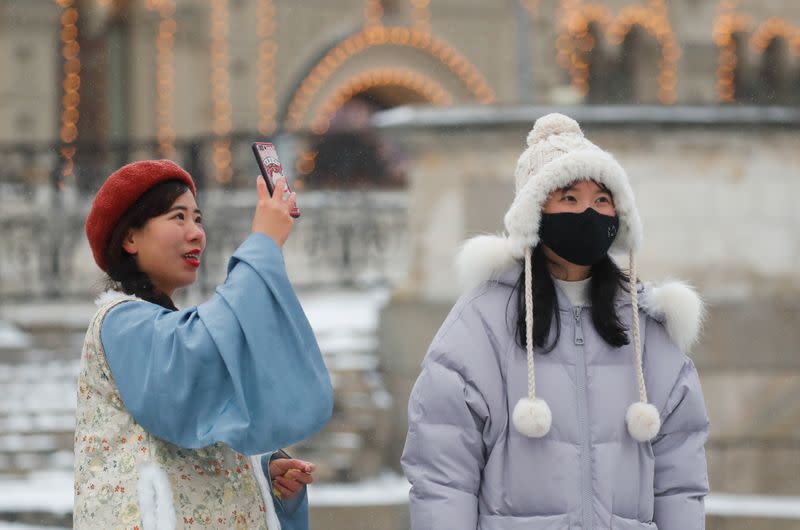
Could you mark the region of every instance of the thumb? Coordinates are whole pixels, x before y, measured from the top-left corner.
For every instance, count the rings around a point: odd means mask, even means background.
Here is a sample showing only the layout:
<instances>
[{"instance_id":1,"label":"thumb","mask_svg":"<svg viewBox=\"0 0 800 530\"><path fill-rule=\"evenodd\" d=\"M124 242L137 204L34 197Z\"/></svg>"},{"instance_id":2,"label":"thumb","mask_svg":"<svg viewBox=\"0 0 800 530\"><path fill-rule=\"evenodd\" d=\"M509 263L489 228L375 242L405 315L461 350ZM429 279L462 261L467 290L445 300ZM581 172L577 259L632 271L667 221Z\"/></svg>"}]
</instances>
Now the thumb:
<instances>
[{"instance_id":1,"label":"thumb","mask_svg":"<svg viewBox=\"0 0 800 530\"><path fill-rule=\"evenodd\" d=\"M266 183L262 176L257 176L257 195L259 201L263 201L269 198L269 195Z\"/></svg>"}]
</instances>

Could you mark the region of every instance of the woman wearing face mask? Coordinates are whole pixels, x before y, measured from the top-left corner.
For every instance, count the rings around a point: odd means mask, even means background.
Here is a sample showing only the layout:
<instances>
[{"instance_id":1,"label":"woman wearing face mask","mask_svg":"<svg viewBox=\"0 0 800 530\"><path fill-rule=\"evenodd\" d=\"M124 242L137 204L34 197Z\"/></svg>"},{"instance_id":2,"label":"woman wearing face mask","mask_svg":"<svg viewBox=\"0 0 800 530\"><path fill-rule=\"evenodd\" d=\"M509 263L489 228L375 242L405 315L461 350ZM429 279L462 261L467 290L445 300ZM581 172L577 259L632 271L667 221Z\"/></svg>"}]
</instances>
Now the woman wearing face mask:
<instances>
[{"instance_id":1,"label":"woman wearing face mask","mask_svg":"<svg viewBox=\"0 0 800 530\"><path fill-rule=\"evenodd\" d=\"M95 260L115 290L101 297L86 335L80 367L75 442L75 528L189 528L308 529L308 515L305 485L313 481L314 464L290 458L278 449L318 432L331 415L332 391L326 368L311 328L286 276L281 249L293 225L290 214L295 195L284 198L285 182L280 182L271 197L262 178L257 183L258 200L250 234L229 260L227 280L206 303L178 311L172 300L175 291L196 281L206 241L192 176L168 159L131 163L112 174L98 191L87 219L86 232Z\"/></svg>"},{"instance_id":2,"label":"woman wearing face mask","mask_svg":"<svg viewBox=\"0 0 800 530\"><path fill-rule=\"evenodd\" d=\"M634 255L643 235L628 177L613 157L587 140L575 120L555 113L537 120L516 169L516 196L505 218L507 237L480 236L467 242L458 258L462 277L476 287L461 297L433 340L410 398L408 435L401 463L411 484L410 503L413 529L550 530L698 530L704 528L704 500L708 487L704 446L709 425L697 372L685 353L697 338L702 312L701 301L689 287L676 283L654 286L637 282ZM630 270L623 272L608 255L609 249L630 254Z\"/></svg>"}]
</instances>

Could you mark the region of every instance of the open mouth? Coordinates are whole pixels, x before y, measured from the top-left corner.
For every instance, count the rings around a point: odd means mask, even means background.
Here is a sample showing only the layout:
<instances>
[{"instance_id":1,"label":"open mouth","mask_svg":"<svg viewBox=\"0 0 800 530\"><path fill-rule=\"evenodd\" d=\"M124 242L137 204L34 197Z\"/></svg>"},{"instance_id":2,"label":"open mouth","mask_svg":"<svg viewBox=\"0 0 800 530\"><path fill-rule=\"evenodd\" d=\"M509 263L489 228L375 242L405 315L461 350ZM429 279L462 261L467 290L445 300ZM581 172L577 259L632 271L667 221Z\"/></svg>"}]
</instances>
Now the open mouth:
<instances>
[{"instance_id":1,"label":"open mouth","mask_svg":"<svg viewBox=\"0 0 800 530\"><path fill-rule=\"evenodd\" d=\"M200 253L195 251L191 252L183 255L183 259L191 266L196 268L200 266Z\"/></svg>"}]
</instances>

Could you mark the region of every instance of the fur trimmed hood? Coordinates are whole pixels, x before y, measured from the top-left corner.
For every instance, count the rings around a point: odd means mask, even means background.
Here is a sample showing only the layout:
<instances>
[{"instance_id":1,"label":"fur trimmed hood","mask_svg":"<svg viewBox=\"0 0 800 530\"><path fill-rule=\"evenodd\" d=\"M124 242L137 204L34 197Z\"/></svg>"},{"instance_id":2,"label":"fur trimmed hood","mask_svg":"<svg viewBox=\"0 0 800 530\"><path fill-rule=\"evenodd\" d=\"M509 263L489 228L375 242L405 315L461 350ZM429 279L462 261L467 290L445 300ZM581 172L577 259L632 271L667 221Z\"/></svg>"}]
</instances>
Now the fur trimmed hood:
<instances>
[{"instance_id":1,"label":"fur trimmed hood","mask_svg":"<svg viewBox=\"0 0 800 530\"><path fill-rule=\"evenodd\" d=\"M699 338L705 316L704 303L695 289L684 282L673 280L658 284L645 284L641 293L640 307L649 315L658 321L663 322L670 337L682 351L689 352ZM508 237L496 235L479 235L464 242L456 258L456 266L460 285L463 291L471 289L486 281L497 280L506 273L521 266L513 254Z\"/></svg>"}]
</instances>

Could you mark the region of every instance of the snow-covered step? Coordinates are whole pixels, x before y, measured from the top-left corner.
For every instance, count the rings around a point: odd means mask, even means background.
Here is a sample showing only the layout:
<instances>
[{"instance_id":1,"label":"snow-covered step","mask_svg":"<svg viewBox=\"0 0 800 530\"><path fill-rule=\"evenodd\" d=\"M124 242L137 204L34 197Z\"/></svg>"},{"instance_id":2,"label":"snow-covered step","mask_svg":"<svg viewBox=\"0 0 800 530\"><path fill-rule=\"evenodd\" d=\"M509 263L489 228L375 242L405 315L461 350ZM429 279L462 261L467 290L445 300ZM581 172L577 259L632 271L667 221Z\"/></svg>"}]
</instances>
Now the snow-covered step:
<instances>
[{"instance_id":1,"label":"snow-covered step","mask_svg":"<svg viewBox=\"0 0 800 530\"><path fill-rule=\"evenodd\" d=\"M56 468L69 470L72 466L72 451L74 434L77 385L79 360L53 360L42 362L33 361L20 364L0 364L0 475L16 475Z\"/></svg>"},{"instance_id":2,"label":"snow-covered step","mask_svg":"<svg viewBox=\"0 0 800 530\"><path fill-rule=\"evenodd\" d=\"M73 452L70 450L62 449L57 451L41 452L20 452L6 453L0 452L0 480L5 476L14 475L26 475L33 472L43 471L66 470L71 470L73 466Z\"/></svg>"},{"instance_id":3,"label":"snow-covered step","mask_svg":"<svg viewBox=\"0 0 800 530\"><path fill-rule=\"evenodd\" d=\"M14 434L0 434L0 453L45 452L50 452L68 448L72 446L73 435L69 433L43 433L30 435Z\"/></svg>"},{"instance_id":4,"label":"snow-covered step","mask_svg":"<svg viewBox=\"0 0 800 530\"><path fill-rule=\"evenodd\" d=\"M50 382L64 379L77 381L80 363L79 359L71 359L69 360L54 360L42 362L30 362L18 364L0 364L0 384L15 382L35 382L50 383Z\"/></svg>"},{"instance_id":5,"label":"snow-covered step","mask_svg":"<svg viewBox=\"0 0 800 530\"><path fill-rule=\"evenodd\" d=\"M75 415L73 409L64 412L52 411L47 411L41 414L24 412L24 413L16 412L6 416L0 416L0 433L26 433L49 432L68 432L73 430L75 426Z\"/></svg>"}]
</instances>

